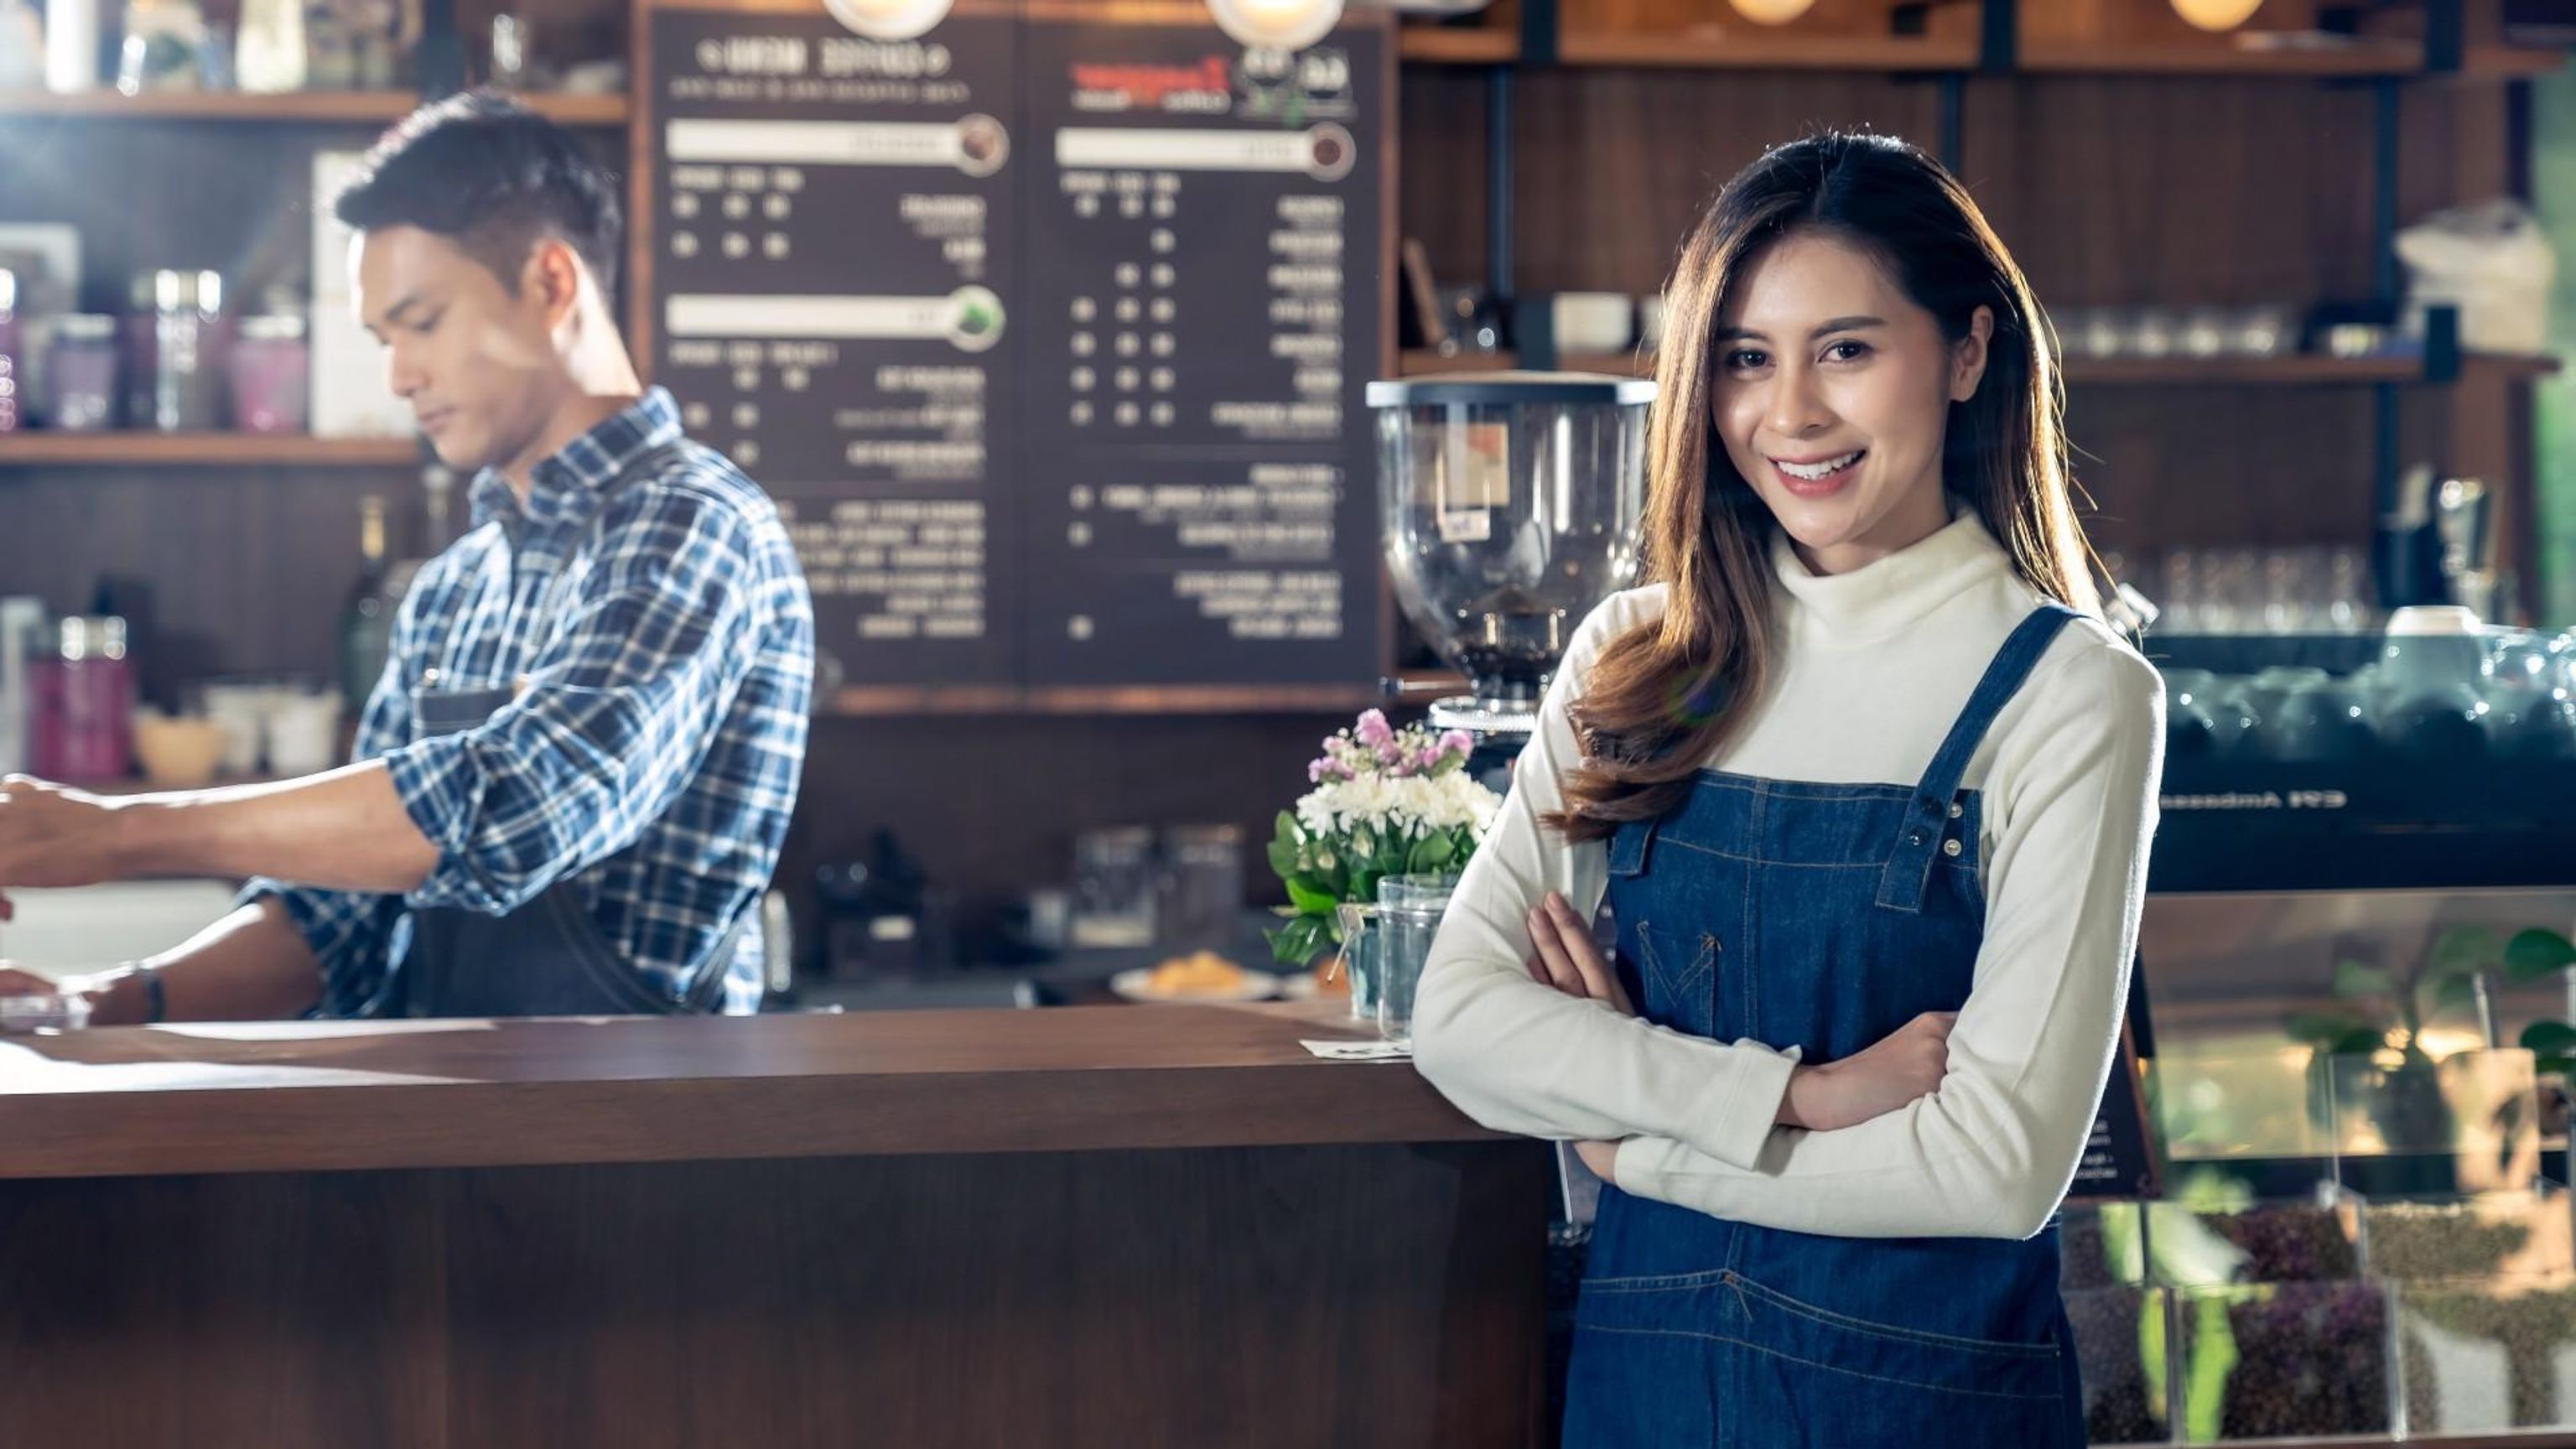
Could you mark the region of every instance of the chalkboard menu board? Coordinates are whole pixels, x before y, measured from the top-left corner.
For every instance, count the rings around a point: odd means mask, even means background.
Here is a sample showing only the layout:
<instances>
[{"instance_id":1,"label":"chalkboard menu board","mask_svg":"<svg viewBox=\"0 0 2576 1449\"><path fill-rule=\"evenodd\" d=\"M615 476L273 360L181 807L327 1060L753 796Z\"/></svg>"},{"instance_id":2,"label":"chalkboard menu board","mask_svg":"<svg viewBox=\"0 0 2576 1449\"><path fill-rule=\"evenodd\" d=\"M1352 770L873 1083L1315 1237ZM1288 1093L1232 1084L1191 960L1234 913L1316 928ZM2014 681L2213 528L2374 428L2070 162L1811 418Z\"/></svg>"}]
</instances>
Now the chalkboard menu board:
<instances>
[{"instance_id":1,"label":"chalkboard menu board","mask_svg":"<svg viewBox=\"0 0 2576 1449\"><path fill-rule=\"evenodd\" d=\"M1360 395L1384 349L1389 61L1382 27L1351 27L1298 54L1244 50L1210 25L1096 23L963 7L912 41L871 40L817 10L649 10L648 296L657 378L678 394L693 435L734 457L786 509L815 598L821 641L849 684L1085 686L1358 684L1381 668L1373 445Z\"/></svg>"}]
</instances>

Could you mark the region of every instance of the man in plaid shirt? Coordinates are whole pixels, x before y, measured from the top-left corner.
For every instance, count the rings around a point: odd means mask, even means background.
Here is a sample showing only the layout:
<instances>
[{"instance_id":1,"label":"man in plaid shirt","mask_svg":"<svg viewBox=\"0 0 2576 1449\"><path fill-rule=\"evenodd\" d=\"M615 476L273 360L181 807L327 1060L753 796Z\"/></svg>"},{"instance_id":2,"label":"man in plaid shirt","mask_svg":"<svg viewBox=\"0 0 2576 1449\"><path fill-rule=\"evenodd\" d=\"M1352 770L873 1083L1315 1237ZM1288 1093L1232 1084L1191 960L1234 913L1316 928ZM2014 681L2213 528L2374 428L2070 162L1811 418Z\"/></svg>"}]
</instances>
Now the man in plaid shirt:
<instances>
[{"instance_id":1,"label":"man in plaid shirt","mask_svg":"<svg viewBox=\"0 0 2576 1449\"><path fill-rule=\"evenodd\" d=\"M642 389L612 316L620 225L613 183L563 130L503 100L464 96L422 109L383 142L337 209L357 235L352 257L360 319L387 347L391 381L447 464L476 471L473 530L422 570L404 602L348 768L282 784L109 800L15 776L0 784L0 888L75 885L139 875L222 874L252 878L236 911L172 953L67 984L90 998L96 1022L402 1013L423 1016L752 1011L761 993L759 904L787 831L806 741L814 652L811 603L783 525L766 494L722 457L685 439L670 395ZM0 970L0 994L44 985Z\"/></svg>"}]
</instances>

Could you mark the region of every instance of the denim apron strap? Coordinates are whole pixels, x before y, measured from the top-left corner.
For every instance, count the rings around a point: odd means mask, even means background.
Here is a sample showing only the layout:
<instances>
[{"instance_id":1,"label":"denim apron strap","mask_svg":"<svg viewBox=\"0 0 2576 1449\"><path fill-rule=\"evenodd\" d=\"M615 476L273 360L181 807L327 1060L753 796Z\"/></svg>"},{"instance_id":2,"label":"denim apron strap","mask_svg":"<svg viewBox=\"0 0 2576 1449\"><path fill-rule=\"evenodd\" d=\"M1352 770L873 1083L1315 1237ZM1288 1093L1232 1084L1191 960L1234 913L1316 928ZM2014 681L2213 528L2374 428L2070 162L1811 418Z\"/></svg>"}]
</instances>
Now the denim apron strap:
<instances>
[{"instance_id":1,"label":"denim apron strap","mask_svg":"<svg viewBox=\"0 0 2576 1449\"><path fill-rule=\"evenodd\" d=\"M2074 610L2054 601L2044 603L2018 625L1999 650L1918 785L1892 843L1875 902L1879 907L1908 912L1920 911L1928 887L1932 865L1959 804L1960 787L1969 763L1991 726L2064 627L2078 616Z\"/></svg>"}]
</instances>

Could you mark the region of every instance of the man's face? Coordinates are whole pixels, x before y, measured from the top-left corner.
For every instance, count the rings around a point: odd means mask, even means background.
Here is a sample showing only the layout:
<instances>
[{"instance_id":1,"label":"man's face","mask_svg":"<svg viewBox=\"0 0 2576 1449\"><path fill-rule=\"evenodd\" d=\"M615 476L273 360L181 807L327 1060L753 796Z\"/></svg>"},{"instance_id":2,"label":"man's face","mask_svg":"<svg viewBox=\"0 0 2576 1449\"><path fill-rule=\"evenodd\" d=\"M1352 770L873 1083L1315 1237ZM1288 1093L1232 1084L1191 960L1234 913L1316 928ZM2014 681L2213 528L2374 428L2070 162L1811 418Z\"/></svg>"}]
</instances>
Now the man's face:
<instances>
[{"instance_id":1,"label":"man's face","mask_svg":"<svg viewBox=\"0 0 2576 1449\"><path fill-rule=\"evenodd\" d=\"M361 233L353 243L351 262L357 318L386 348L390 389L410 404L420 428L444 463L467 472L511 465L537 441L562 387L565 370L552 340L546 295L531 264L515 292L450 238L414 227L395 226Z\"/></svg>"}]
</instances>

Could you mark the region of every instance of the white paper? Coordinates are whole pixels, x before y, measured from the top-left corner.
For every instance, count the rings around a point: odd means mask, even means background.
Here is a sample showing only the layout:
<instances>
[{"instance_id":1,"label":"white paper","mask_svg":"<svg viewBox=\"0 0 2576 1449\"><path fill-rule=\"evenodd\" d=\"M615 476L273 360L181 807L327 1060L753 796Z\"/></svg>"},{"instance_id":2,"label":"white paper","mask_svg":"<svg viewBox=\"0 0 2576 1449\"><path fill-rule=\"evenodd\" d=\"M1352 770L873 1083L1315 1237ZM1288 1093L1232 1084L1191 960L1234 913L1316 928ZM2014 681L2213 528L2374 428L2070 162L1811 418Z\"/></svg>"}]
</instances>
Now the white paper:
<instances>
[{"instance_id":1,"label":"white paper","mask_svg":"<svg viewBox=\"0 0 2576 1449\"><path fill-rule=\"evenodd\" d=\"M308 1041L491 1030L494 1024L488 1020L420 1019L377 1021L320 1021L310 1020L195 1023L158 1025L149 1029L174 1036L196 1039L241 1042Z\"/></svg>"},{"instance_id":2,"label":"white paper","mask_svg":"<svg viewBox=\"0 0 2576 1449\"><path fill-rule=\"evenodd\" d=\"M1329 1060L1348 1061L1401 1061L1410 1059L1409 1043L1376 1041L1322 1040L1302 1040L1301 1045L1316 1056Z\"/></svg>"}]
</instances>

